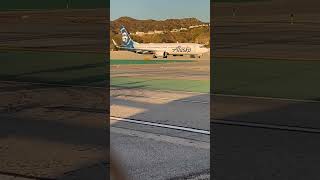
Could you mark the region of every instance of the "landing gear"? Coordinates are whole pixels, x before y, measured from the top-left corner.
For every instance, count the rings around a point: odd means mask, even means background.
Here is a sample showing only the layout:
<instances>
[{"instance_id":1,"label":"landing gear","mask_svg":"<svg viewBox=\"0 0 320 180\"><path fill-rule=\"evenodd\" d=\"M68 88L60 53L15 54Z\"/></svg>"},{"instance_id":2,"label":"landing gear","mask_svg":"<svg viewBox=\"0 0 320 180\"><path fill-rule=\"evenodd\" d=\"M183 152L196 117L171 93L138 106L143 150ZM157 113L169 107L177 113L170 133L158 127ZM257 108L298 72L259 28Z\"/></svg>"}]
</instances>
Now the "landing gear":
<instances>
[{"instance_id":1,"label":"landing gear","mask_svg":"<svg viewBox=\"0 0 320 180\"><path fill-rule=\"evenodd\" d=\"M168 54L169 53L165 52L163 54L163 58L167 58Z\"/></svg>"},{"instance_id":2,"label":"landing gear","mask_svg":"<svg viewBox=\"0 0 320 180\"><path fill-rule=\"evenodd\" d=\"M161 53L155 53L153 56L153 58L164 57L162 58L167 58L168 57L168 53L167 52L163 52L163 54Z\"/></svg>"}]
</instances>

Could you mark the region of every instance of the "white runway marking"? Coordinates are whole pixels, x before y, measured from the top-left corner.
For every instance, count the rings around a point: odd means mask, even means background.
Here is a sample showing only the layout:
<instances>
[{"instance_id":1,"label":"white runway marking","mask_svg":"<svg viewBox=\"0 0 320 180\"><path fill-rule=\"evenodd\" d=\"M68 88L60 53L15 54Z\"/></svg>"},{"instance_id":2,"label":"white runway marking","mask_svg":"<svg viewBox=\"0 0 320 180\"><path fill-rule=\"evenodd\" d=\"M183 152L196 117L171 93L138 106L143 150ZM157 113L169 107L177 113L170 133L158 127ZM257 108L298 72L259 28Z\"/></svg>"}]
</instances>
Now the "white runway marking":
<instances>
[{"instance_id":1,"label":"white runway marking","mask_svg":"<svg viewBox=\"0 0 320 180\"><path fill-rule=\"evenodd\" d=\"M256 96L252 96L236 95L219 94L214 94L214 96L229 97L246 98L255 99L272 100L289 101L297 102L314 103L320 103L320 101L316 100L308 100L300 99L284 98L270 97Z\"/></svg>"},{"instance_id":2,"label":"white runway marking","mask_svg":"<svg viewBox=\"0 0 320 180\"><path fill-rule=\"evenodd\" d=\"M157 123L145 121L140 120L130 119L118 117L110 116L110 120L120 121L132 123L146 125L158 127L172 129L184 131L196 133L208 135L210 135L210 131L198 129L185 127L180 126L176 126L172 125L164 124Z\"/></svg>"},{"instance_id":3,"label":"white runway marking","mask_svg":"<svg viewBox=\"0 0 320 180\"><path fill-rule=\"evenodd\" d=\"M293 131L311 133L320 133L320 129L304 127L291 126L281 125L264 124L260 123L246 122L227 120L221 120L215 119L210 121L212 122L210 123L220 124L237 126L241 126L257 128L272 129L288 131Z\"/></svg>"}]
</instances>

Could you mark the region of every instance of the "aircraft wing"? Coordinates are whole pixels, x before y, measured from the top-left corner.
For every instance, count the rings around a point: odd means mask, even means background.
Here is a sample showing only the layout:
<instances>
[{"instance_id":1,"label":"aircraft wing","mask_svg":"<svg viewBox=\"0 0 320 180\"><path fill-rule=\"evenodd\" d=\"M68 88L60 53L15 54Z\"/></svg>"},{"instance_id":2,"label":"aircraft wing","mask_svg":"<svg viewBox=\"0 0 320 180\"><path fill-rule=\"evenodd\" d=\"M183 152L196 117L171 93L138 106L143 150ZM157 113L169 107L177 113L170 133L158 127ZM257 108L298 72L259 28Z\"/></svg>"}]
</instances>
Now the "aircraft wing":
<instances>
[{"instance_id":1,"label":"aircraft wing","mask_svg":"<svg viewBox=\"0 0 320 180\"><path fill-rule=\"evenodd\" d=\"M155 53L154 50L150 50L142 49L144 50L140 49L135 49L136 54L137 53L144 54L151 54Z\"/></svg>"},{"instance_id":2,"label":"aircraft wing","mask_svg":"<svg viewBox=\"0 0 320 180\"><path fill-rule=\"evenodd\" d=\"M114 41L116 40L112 39L113 44L117 47L118 47L118 44Z\"/></svg>"}]
</instances>

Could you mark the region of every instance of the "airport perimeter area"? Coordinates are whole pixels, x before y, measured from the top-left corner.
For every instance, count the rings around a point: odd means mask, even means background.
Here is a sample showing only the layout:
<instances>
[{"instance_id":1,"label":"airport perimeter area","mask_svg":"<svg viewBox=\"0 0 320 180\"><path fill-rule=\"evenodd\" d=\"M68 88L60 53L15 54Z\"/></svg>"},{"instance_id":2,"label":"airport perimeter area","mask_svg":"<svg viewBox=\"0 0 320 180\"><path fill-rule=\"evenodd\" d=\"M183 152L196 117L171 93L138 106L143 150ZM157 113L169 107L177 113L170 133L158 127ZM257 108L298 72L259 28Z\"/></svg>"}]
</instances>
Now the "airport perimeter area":
<instances>
[{"instance_id":1,"label":"airport perimeter area","mask_svg":"<svg viewBox=\"0 0 320 180\"><path fill-rule=\"evenodd\" d=\"M0 21L2 25L0 31L0 57L1 61L0 100L1 131L0 146L0 179L93 179L104 179L107 175L108 160L106 155L107 149L107 124L105 120L107 115L106 108L107 97L106 86L106 66L103 60L105 56L105 39L100 38L105 32L101 32L106 23L104 9L63 10L40 10L0 11Z\"/></svg>"},{"instance_id":2,"label":"airport perimeter area","mask_svg":"<svg viewBox=\"0 0 320 180\"><path fill-rule=\"evenodd\" d=\"M43 52L11 50L12 51L1 51L1 58L5 65L1 67L1 92L2 96L1 115L6 124L1 130L11 137L2 139L3 144L10 144L1 154L1 159L2 178L15 176L29 179L46 178L50 179L61 178L69 179L81 177L85 178L94 174L96 179L105 176L104 168L108 166L104 153L106 122L100 121L108 114L105 110L106 94L105 82L106 63L101 61L101 55L97 53L86 53L57 51L49 52ZM111 81L111 137L113 152L119 160L126 162L123 170L127 171L129 176L140 178L183 178L193 179L209 177L209 99L208 91L209 87L209 59L203 60L197 60L191 59L157 63L152 60L142 64L136 64L135 60L130 59L119 63L112 59L111 71L115 71L116 81ZM180 66L181 64L192 71L184 73ZM177 86L171 86L178 82L175 78L180 79L184 82ZM159 68L168 69L162 73L154 70ZM88 134L86 139L78 139L84 133ZM137 79L142 83L138 86L133 85ZM50 151L56 145L62 148ZM20 148L23 152L23 156L16 150ZM144 76L149 68L149 77ZM166 116L161 115L163 111L167 111ZM149 67L143 70L141 66ZM163 163L168 166L163 169ZM14 128L17 123L21 126ZM178 68L180 72L175 73ZM150 84L145 83L151 80Z\"/></svg>"},{"instance_id":3,"label":"airport perimeter area","mask_svg":"<svg viewBox=\"0 0 320 180\"><path fill-rule=\"evenodd\" d=\"M111 148L121 161L128 175L132 179L209 179L210 165L209 161L210 153L209 105L210 71L210 64L209 53L200 59L190 58L188 56L178 57L169 56L168 59L153 59L151 55L141 55L130 52L122 51L111 51L111 67L110 71L111 79L111 97L110 101L111 109Z\"/></svg>"},{"instance_id":4,"label":"airport perimeter area","mask_svg":"<svg viewBox=\"0 0 320 180\"><path fill-rule=\"evenodd\" d=\"M218 135L212 141L216 149L216 157L212 166L216 168L216 177L224 178L225 173L236 179L247 179L253 176L267 175L266 179L279 178L286 179L282 174L290 174L290 179L306 179L316 176L319 162L319 110L319 55L316 51L318 44L314 42L319 38L317 29L318 23L306 21L304 16L291 26L286 13L281 21L274 21L277 17L249 21L243 17L243 22L236 22L229 16L229 23L215 26L232 30L232 32L220 34L218 42L223 42L211 61L207 60L186 59L178 56L175 62L156 62L138 55L133 60L122 56L117 59L111 54L111 102L111 131L116 157L127 163L124 167L127 173L139 178L165 175L177 179L195 179L208 178L209 171L208 166L209 147L208 134L209 103L208 86L213 82L214 94L211 109L211 131ZM104 168L108 165L105 156L105 124L101 120L106 116L105 109L105 63L101 61L102 54L65 51L75 48L71 46L54 47L63 41L64 35L48 49L44 48L43 52L29 51L50 39L46 33L33 32L39 38L29 39L25 34L14 40L10 38L1 48L7 51L0 51L1 61L6 62L0 67L1 91L1 115L5 125L0 127L2 132L0 156L0 169L3 176L21 176L29 179L44 178L50 179L61 178L70 179L95 174L96 178L105 177ZM77 46L92 51L101 45ZM215 75L209 82L209 70ZM7 29L3 29L0 35L7 35ZM18 42L25 42L16 47L12 47ZM78 139L84 134L89 135L84 139ZM311 42L307 48L303 48L306 42ZM213 62L212 70L207 66ZM11 28L17 30L13 22ZM53 48L55 52L45 52ZM33 150L38 146L38 151Z\"/></svg>"},{"instance_id":5,"label":"airport perimeter area","mask_svg":"<svg viewBox=\"0 0 320 180\"><path fill-rule=\"evenodd\" d=\"M318 69L320 64L318 60L313 57L305 56L306 59L294 59L282 57L265 57L263 53L259 54L245 54L237 56L224 56L221 52L221 57L214 56L209 62L202 60L196 60L192 62L145 64L142 70L141 64L124 67L119 63L114 63L111 73L114 79L111 84L117 87L120 94L123 87L131 88L133 93L121 95L112 101L121 106L133 106L137 107L129 115L131 120L140 119L150 120L154 122L169 122L177 126L179 121L165 121L169 119L176 119L168 114L156 114L157 110L171 112L171 103L166 104L164 109L148 104L152 102L156 102L160 100L150 100L181 95L186 91L196 93L204 93L201 89L191 88L190 84L194 85L203 80L204 67L213 63L212 69L213 77L209 82L213 84L214 91L211 97L211 132L215 132L217 136L212 142L217 148L216 164L219 177L223 178L230 171L236 172L230 177L252 177L250 173L243 174L238 170L247 171L241 167L241 161L250 161L250 168L260 168L265 166L267 157L271 158L269 162L279 168L286 165L286 163L280 163L272 157L278 157L281 149L287 147L296 149L288 150L288 155L280 159L287 160L291 155L294 162L300 161L293 157L302 156L301 164L293 168L298 168L314 157L312 151L309 155L301 154L302 149L297 147L291 137L307 146L311 146L311 141L305 141L309 137L314 140L320 131L317 121L319 114L318 110L320 106L319 99L319 87L316 82L319 77ZM183 123L190 127L202 128L206 126L197 126L188 121L193 114L188 111L198 112L194 118L202 119L201 105L192 106L188 104L190 100L181 99L185 102L181 107L174 104L176 117L184 117ZM119 105L114 105L113 109L115 114L122 116L120 109ZM265 47L279 46L276 42L265 43ZM199 98L191 98L193 103L204 103ZM144 106L134 102L134 98L140 102L148 102ZM138 89L157 90L154 94ZM253 162L251 154L259 157L257 162ZM163 91L169 91L173 94L163 94L159 89ZM163 117L163 121L153 118L156 116ZM169 83L173 79L180 79L173 83ZM138 59L140 55L134 55L134 59ZM266 48L273 54L272 48ZM223 156L228 152L231 156ZM243 53L250 52L243 49ZM313 135L309 136L305 134L312 133ZM179 82L184 85L182 89ZM194 123L200 123L195 119ZM254 150L248 150L251 146ZM183 113L178 110L182 108ZM267 146L273 147L270 150ZM230 51L234 50L230 46ZM187 116L182 116L184 112ZM256 163L257 167L252 167ZM237 137L233 136L236 132ZM146 111L142 110L151 108Z\"/></svg>"},{"instance_id":6,"label":"airport perimeter area","mask_svg":"<svg viewBox=\"0 0 320 180\"><path fill-rule=\"evenodd\" d=\"M217 3L211 6L214 29L212 39L214 43L213 64L213 75L211 79L214 94L211 98L211 131L214 132L212 143L215 156L211 162L211 166L214 167L214 177L221 180L238 179L315 179L319 176L316 168L320 163L319 155L315 152L319 151L319 124L318 120L320 115L319 86L317 82L320 76L318 68L320 63L319 42L319 24L317 20L319 16L319 12L316 8L320 2L312 0L305 1L289 0L279 1L253 1L245 3Z\"/></svg>"},{"instance_id":7,"label":"airport perimeter area","mask_svg":"<svg viewBox=\"0 0 320 180\"><path fill-rule=\"evenodd\" d=\"M154 175L166 174L171 177L198 177L208 175L209 169L204 165L208 163L209 149L209 137L206 133L209 129L208 121L209 117L209 102L208 88L210 84L209 77L210 63L209 59L186 59L178 56L174 62L147 60L139 60L140 55L133 54L134 59L111 59L111 129L116 156L131 161L124 167L129 174L133 174L138 178ZM318 61L310 61L257 59L227 58L212 61L218 69L212 71L216 76L215 84L219 93L214 96L214 116L217 123L223 124L242 125L264 127L271 124L271 128L287 128L288 123L295 127L301 127L308 131L311 126L314 130L317 114L317 86L306 79L312 77L318 77L313 69L317 69ZM2 98L13 99L11 110L19 115L16 119L38 117L43 113L49 113L50 117L43 117L38 120L49 123L60 120L68 124L70 119L70 128L81 126L81 122L74 119L83 119L83 123L88 123L85 119L94 116L101 119L104 114L103 107L104 80L105 64L101 62L99 54L83 53L50 52L47 61L41 61L42 54L28 51L12 51L0 54L3 60L8 59L6 66L1 66L2 92ZM44 158L34 159L35 163L44 162L43 166L49 166L43 172L35 168L18 168L27 166L30 162L9 166L3 164L2 169L12 173L49 177L54 177L60 172L77 170L78 166L67 168L57 156L55 161L60 161L58 166L49 163L52 158ZM309 93L304 93L304 88L295 84L296 79L315 88L307 89ZM59 99L52 100L48 99L44 105L41 98L54 92ZM280 114L290 114L297 119L289 122L278 120L283 118ZM159 172L157 160L168 163L168 167ZM37 64L37 68L31 65L29 70L24 67L23 57L29 59L28 63ZM299 118L310 114L309 120L299 124ZM14 153L15 147L2 152L4 156L11 157L6 153ZM81 105L81 100L93 102L89 107ZM284 85L275 76L286 78L288 83ZM2 104L2 112L7 112L9 104ZM18 64L17 69L9 69L11 62ZM1 161L9 164L17 159L8 159ZM295 87L291 94L281 93ZM26 154L33 158L32 151L25 150ZM52 138L53 132L42 137ZM171 156L165 157L163 152L170 152ZM63 99L75 99L71 102L64 102ZM179 155L187 153L187 160ZM296 78L292 79L296 72L301 72ZM145 166L152 167L149 171L145 171ZM179 158L178 162L173 160L173 156ZM82 153L91 153L90 148ZM104 137L103 128L99 136ZM17 142L17 138L7 141ZM183 169L179 175L175 171ZM303 108L305 115L299 113ZM43 128L52 126L43 124ZM95 161L103 164L106 161ZM82 144L78 152L82 152ZM135 167L136 163L143 165ZM278 112L279 107L284 110ZM260 111L265 113L251 113ZM198 168L193 168L196 163ZM273 118L272 122L267 118ZM5 116L9 119L14 117ZM99 123L97 118L97 129ZM186 127L190 129L181 130Z\"/></svg>"}]
</instances>

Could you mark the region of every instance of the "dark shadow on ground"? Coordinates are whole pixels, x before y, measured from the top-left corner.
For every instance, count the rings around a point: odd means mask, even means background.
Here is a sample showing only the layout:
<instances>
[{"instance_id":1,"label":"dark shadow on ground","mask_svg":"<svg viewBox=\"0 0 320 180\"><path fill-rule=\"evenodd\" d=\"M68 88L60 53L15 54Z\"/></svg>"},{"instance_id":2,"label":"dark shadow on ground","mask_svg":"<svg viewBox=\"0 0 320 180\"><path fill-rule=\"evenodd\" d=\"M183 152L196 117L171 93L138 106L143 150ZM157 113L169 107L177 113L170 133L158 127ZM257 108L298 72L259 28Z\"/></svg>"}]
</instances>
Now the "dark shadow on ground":
<instances>
[{"instance_id":1,"label":"dark shadow on ground","mask_svg":"<svg viewBox=\"0 0 320 180\"><path fill-rule=\"evenodd\" d=\"M214 179L224 180L243 179L275 180L292 179L298 180L309 179L317 179L319 176L318 168L320 165L320 158L319 154L320 148L320 123L319 119L320 115L320 102L287 102L283 100L275 100L221 97L213 97L211 109L211 147L213 150L213 159L211 159L211 165Z\"/></svg>"},{"instance_id":2,"label":"dark shadow on ground","mask_svg":"<svg viewBox=\"0 0 320 180\"><path fill-rule=\"evenodd\" d=\"M74 97L68 96L59 104L64 104L70 99L69 105L75 97L77 97L81 108L75 113L69 113L58 106L54 107L45 99L61 95L60 93L65 91L67 87L60 88L56 86L24 84L24 85L19 84L15 88L14 83L10 83L10 88L4 88L8 90L12 87L14 91L3 91L2 93L11 94L12 98L22 98L21 93L28 93L26 101L18 100L16 102L0 107L0 117L1 121L0 132L0 174L11 173L18 175L26 175L38 178L57 178L72 179L76 176L95 177L99 178L106 177L107 171L107 148L108 141L106 116L108 117L106 104L101 104L89 105L88 99L72 94ZM30 95L35 89L43 91L49 91L50 97L44 96L42 93ZM100 99L107 95L105 89L101 88ZM90 169L93 164L96 164L98 168ZM31 102L34 95L36 99L34 103ZM97 116L96 109L100 109ZM91 97L95 97L99 94L95 94ZM28 110L35 113L28 113ZM84 110L89 108L89 112ZM21 153L26 155L21 157ZM76 91L72 89L71 93ZM76 171L75 175L72 171ZM45 155L47 151L48 156ZM101 166L105 167L103 170Z\"/></svg>"},{"instance_id":3,"label":"dark shadow on ground","mask_svg":"<svg viewBox=\"0 0 320 180\"><path fill-rule=\"evenodd\" d=\"M74 124L68 124L62 121L49 121L38 119L20 118L22 119L3 116L1 116L0 138L3 138L12 136L19 137L34 139L39 139L44 141L64 143L64 144L83 145L88 145L95 148L105 148L105 142L99 139L106 136L106 128L108 127L95 128ZM71 118L77 119L76 116ZM82 135L87 134L86 137ZM81 114L77 117L80 118Z\"/></svg>"}]
</instances>

